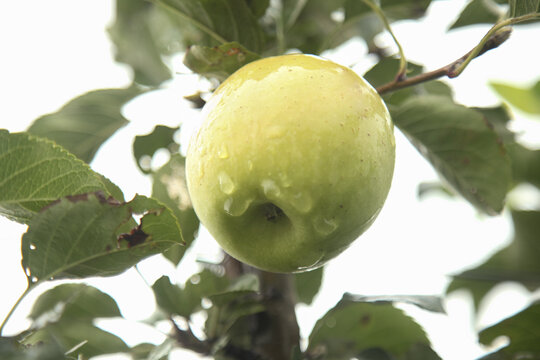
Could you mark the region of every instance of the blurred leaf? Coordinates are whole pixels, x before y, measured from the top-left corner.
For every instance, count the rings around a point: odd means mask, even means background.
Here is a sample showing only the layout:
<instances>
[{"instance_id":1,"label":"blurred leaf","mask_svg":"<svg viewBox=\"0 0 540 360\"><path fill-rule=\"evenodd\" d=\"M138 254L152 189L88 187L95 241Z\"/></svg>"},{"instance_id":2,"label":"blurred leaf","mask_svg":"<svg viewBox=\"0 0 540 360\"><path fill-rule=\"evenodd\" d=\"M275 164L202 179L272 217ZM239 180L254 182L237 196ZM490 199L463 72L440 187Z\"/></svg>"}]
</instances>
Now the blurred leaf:
<instances>
[{"instance_id":1,"label":"blurred leaf","mask_svg":"<svg viewBox=\"0 0 540 360\"><path fill-rule=\"evenodd\" d=\"M201 299L196 294L192 294L177 286L171 283L170 280L167 276L163 276L155 282L152 287L158 306L170 315L174 315L174 314L189 318L192 313L200 306Z\"/></svg>"},{"instance_id":2,"label":"blurred leaf","mask_svg":"<svg viewBox=\"0 0 540 360\"><path fill-rule=\"evenodd\" d=\"M145 360L159 360L168 359L168 356L174 347L175 343L174 339L167 337L165 341L157 346L154 347L150 352L147 359Z\"/></svg>"},{"instance_id":3,"label":"blurred leaf","mask_svg":"<svg viewBox=\"0 0 540 360\"><path fill-rule=\"evenodd\" d=\"M455 195L454 191L447 186L439 182L421 182L418 186L417 192L418 198L423 198L428 195L435 193L441 194L450 197L456 196Z\"/></svg>"},{"instance_id":4,"label":"blurred leaf","mask_svg":"<svg viewBox=\"0 0 540 360\"><path fill-rule=\"evenodd\" d=\"M237 42L230 42L215 47L211 47L196 45L191 46L186 53L184 60L185 65L194 72L209 78L215 78L222 82L234 72L244 65L260 58L259 55L248 50Z\"/></svg>"},{"instance_id":5,"label":"blurred leaf","mask_svg":"<svg viewBox=\"0 0 540 360\"><path fill-rule=\"evenodd\" d=\"M449 30L461 27L478 24L495 24L501 17L504 13L493 0L471 0L463 10L456 21L450 26Z\"/></svg>"},{"instance_id":6,"label":"blurred leaf","mask_svg":"<svg viewBox=\"0 0 540 360\"><path fill-rule=\"evenodd\" d=\"M502 83L491 82L491 86L502 98L513 106L519 109L519 110L533 114L540 114L540 80L536 84L529 88L522 88L504 84Z\"/></svg>"},{"instance_id":7,"label":"blurred leaf","mask_svg":"<svg viewBox=\"0 0 540 360\"><path fill-rule=\"evenodd\" d=\"M298 302L303 303L310 305L320 289L322 282L324 267L319 268L311 271L299 273L293 275L294 283Z\"/></svg>"},{"instance_id":8,"label":"blurred leaf","mask_svg":"<svg viewBox=\"0 0 540 360\"><path fill-rule=\"evenodd\" d=\"M109 276L121 273L146 257L162 252L171 246L181 242L181 234L176 220L170 210L156 200L138 196L128 203L121 203L105 198L101 193L86 194L64 198L43 210L32 219L22 241L23 266L27 274L29 283L43 280L69 278L82 278L92 276ZM140 226L133 227L130 234L119 235L119 228L130 220L132 214L143 214Z\"/></svg>"},{"instance_id":9,"label":"blurred leaf","mask_svg":"<svg viewBox=\"0 0 540 360\"><path fill-rule=\"evenodd\" d=\"M540 149L534 150L529 149L518 143L513 143L508 145L507 145L512 161L513 178L516 184L523 183L530 183L540 189Z\"/></svg>"},{"instance_id":10,"label":"blurred leaf","mask_svg":"<svg viewBox=\"0 0 540 360\"><path fill-rule=\"evenodd\" d=\"M453 188L478 209L490 215L495 215L503 209L505 197L511 183L511 167L508 155L499 138L479 112L457 104L445 97L428 95L410 98L401 105L391 109L392 117L395 123L418 149L421 154L427 158L439 173Z\"/></svg>"},{"instance_id":11,"label":"blurred leaf","mask_svg":"<svg viewBox=\"0 0 540 360\"><path fill-rule=\"evenodd\" d=\"M423 359L440 359L430 347L429 340L421 327L402 311L394 307L390 303L382 302L373 303L352 301L344 297L335 307L327 312L315 325L309 337L307 352L316 352L322 355L322 358L330 360L347 359L354 357L373 359L413 359L412 354L422 353ZM376 351L379 355L388 354L388 357L379 357L368 356ZM418 347L424 348L419 352Z\"/></svg>"},{"instance_id":12,"label":"blurred leaf","mask_svg":"<svg viewBox=\"0 0 540 360\"><path fill-rule=\"evenodd\" d=\"M152 196L165 204L172 210L180 225L183 238L186 243L185 246L178 246L172 247L164 253L167 259L177 265L183 257L184 253L194 240L199 226L199 221L193 209L187 187L185 175L185 158L179 154L173 154L168 163L153 174L153 179Z\"/></svg>"},{"instance_id":13,"label":"blurred leaf","mask_svg":"<svg viewBox=\"0 0 540 360\"><path fill-rule=\"evenodd\" d=\"M156 28L163 25L163 18L158 25L154 20L151 13L156 10L152 4L145 0L116 0L116 18L114 23L109 29L109 34L116 48L116 60L131 66L134 72L135 82L145 85L156 86L171 77L170 71L163 61L155 38Z\"/></svg>"},{"instance_id":14,"label":"blurred leaf","mask_svg":"<svg viewBox=\"0 0 540 360\"><path fill-rule=\"evenodd\" d=\"M511 244L497 252L482 264L477 267L455 275L447 290L447 293L463 288L471 291L477 307L484 296L497 284L508 281L513 281L521 283L532 291L540 286L540 264L538 260L540 256L540 211L513 211L512 216L514 227L514 236Z\"/></svg>"},{"instance_id":15,"label":"blurred leaf","mask_svg":"<svg viewBox=\"0 0 540 360\"><path fill-rule=\"evenodd\" d=\"M129 355L131 356L132 360L148 360L148 358L152 352L157 346L153 344L147 343L142 343L132 347L129 351ZM165 356L158 360L166 360L168 356Z\"/></svg>"},{"instance_id":16,"label":"blurred leaf","mask_svg":"<svg viewBox=\"0 0 540 360\"><path fill-rule=\"evenodd\" d=\"M121 317L120 311L114 299L108 295L93 287L85 284L62 284L45 292L38 297L33 306L29 316L34 322L35 326L41 327L45 323L50 322L67 321L92 322L93 319L107 317Z\"/></svg>"},{"instance_id":17,"label":"blurred leaf","mask_svg":"<svg viewBox=\"0 0 540 360\"><path fill-rule=\"evenodd\" d=\"M136 96L143 92L135 87L125 89L108 89L92 91L75 98L62 107L59 111L40 117L28 128L28 132L34 135L47 138L57 143L84 161L90 163L101 145L120 128L129 122L121 113L122 106Z\"/></svg>"},{"instance_id":18,"label":"blurred leaf","mask_svg":"<svg viewBox=\"0 0 540 360\"><path fill-rule=\"evenodd\" d=\"M490 107L484 108L476 107L470 108L481 113L485 121L489 123L493 128L493 129L498 135L502 140L505 145L514 142L515 138L515 134L508 128L509 121L513 118L506 106L496 106L494 107Z\"/></svg>"},{"instance_id":19,"label":"blurred leaf","mask_svg":"<svg viewBox=\"0 0 540 360\"><path fill-rule=\"evenodd\" d=\"M440 313L445 313L441 298L437 296L423 295L384 295L370 296L356 295L347 293L343 295L343 300L352 302L371 303L385 302L388 303L405 303L413 305L428 311Z\"/></svg>"},{"instance_id":20,"label":"blurred leaf","mask_svg":"<svg viewBox=\"0 0 540 360\"><path fill-rule=\"evenodd\" d=\"M264 47L265 39L264 34L255 16L245 0L152 0L157 4L168 10L174 15L185 22L189 23L202 32L211 37L213 41L207 42L198 42L197 45L210 46L220 45L225 42L230 42L234 41L239 43L246 48L254 52L261 52Z\"/></svg>"},{"instance_id":21,"label":"blurred leaf","mask_svg":"<svg viewBox=\"0 0 540 360\"><path fill-rule=\"evenodd\" d=\"M55 342L37 344L33 346L27 346L19 344L18 340L14 338L0 337L0 359L5 360L56 360L67 359L59 344Z\"/></svg>"},{"instance_id":22,"label":"blurred leaf","mask_svg":"<svg viewBox=\"0 0 540 360\"><path fill-rule=\"evenodd\" d=\"M510 7L510 17L516 17L540 11L540 0L508 0Z\"/></svg>"},{"instance_id":23,"label":"blurred leaf","mask_svg":"<svg viewBox=\"0 0 540 360\"><path fill-rule=\"evenodd\" d=\"M157 125L151 133L146 135L137 135L133 143L133 151L136 162L139 168L143 173L148 174L152 172L150 165L151 160L154 154L160 149L168 149L171 153L178 151L178 145L174 140L174 135L179 129L180 127L172 128L162 125Z\"/></svg>"},{"instance_id":24,"label":"blurred leaf","mask_svg":"<svg viewBox=\"0 0 540 360\"><path fill-rule=\"evenodd\" d=\"M453 95L449 86L440 81L430 81L430 82L419 84L415 86L406 88L388 93L383 95L383 99L388 106L401 104L408 98L415 95L424 95L428 94L445 96L451 99ZM394 80L399 69L399 59L388 57L381 60L366 73L364 74L364 78L374 87L378 87L384 84L392 82ZM408 71L406 76L411 77L417 75L423 72L423 66L414 63L408 62L407 67Z\"/></svg>"},{"instance_id":25,"label":"blurred leaf","mask_svg":"<svg viewBox=\"0 0 540 360\"><path fill-rule=\"evenodd\" d=\"M26 133L10 133L5 130L0 129L0 214L12 220L26 224L41 208L62 196L78 194L105 189L107 188L100 179L99 175L92 171L88 165L49 140L37 138Z\"/></svg>"},{"instance_id":26,"label":"blurred leaf","mask_svg":"<svg viewBox=\"0 0 540 360\"><path fill-rule=\"evenodd\" d=\"M252 14L257 18L258 18L262 17L265 13L270 4L270 0L246 0L247 5L248 5L251 10Z\"/></svg>"},{"instance_id":27,"label":"blurred leaf","mask_svg":"<svg viewBox=\"0 0 540 360\"><path fill-rule=\"evenodd\" d=\"M101 355L128 351L128 348L124 341L115 335L100 329L91 323L85 322L75 321L64 321L57 323L48 325L44 328L33 333L24 340L25 345L37 346L41 343L49 344L58 342L65 353L74 348L75 349L70 355L76 358L80 354L84 358L88 358Z\"/></svg>"},{"instance_id":28,"label":"blurred leaf","mask_svg":"<svg viewBox=\"0 0 540 360\"><path fill-rule=\"evenodd\" d=\"M504 336L510 338L510 344L482 358L486 360L502 360L525 359L540 359L540 325L540 303L535 303L519 313L481 331L479 335L479 339L481 343L489 346L497 337Z\"/></svg>"},{"instance_id":29,"label":"blurred leaf","mask_svg":"<svg viewBox=\"0 0 540 360\"><path fill-rule=\"evenodd\" d=\"M187 319L190 319L191 314L201 309L201 303L202 299L225 290L229 283L226 278L219 276L208 270L204 270L194 275L186 281L183 288L171 283L167 276L163 276L155 282L152 286L157 303L161 309L171 315L179 315Z\"/></svg>"}]
</instances>

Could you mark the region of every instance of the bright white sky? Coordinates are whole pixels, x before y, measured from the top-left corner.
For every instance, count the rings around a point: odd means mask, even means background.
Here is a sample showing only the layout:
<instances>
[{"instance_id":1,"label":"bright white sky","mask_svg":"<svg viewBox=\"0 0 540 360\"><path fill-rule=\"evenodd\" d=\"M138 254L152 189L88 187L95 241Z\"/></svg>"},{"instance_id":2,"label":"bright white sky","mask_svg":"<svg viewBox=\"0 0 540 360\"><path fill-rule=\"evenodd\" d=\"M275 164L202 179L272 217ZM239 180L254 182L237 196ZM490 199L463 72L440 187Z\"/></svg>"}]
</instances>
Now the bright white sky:
<instances>
[{"instance_id":1,"label":"bright white sky","mask_svg":"<svg viewBox=\"0 0 540 360\"><path fill-rule=\"evenodd\" d=\"M483 217L463 201L431 196L419 201L416 196L418 182L436 180L436 175L427 163L398 132L397 137L397 160L393 186L384 209L372 228L327 267L322 291L312 307L299 306L298 313L302 334L306 337L316 320L338 301L344 292L367 295L390 294L442 294L449 280L448 275L480 262L509 241L511 235L508 214L495 218ZM0 128L21 132L40 115L54 111L75 96L94 89L127 86L131 83L129 69L114 62L111 47L105 30L113 18L113 2L89 0L20 0L0 3ZM173 126L182 120L188 130L197 114L178 99L206 85L195 76L178 74L165 90L146 95L125 107L125 115L132 121L103 146L92 165L94 169L110 178L122 188L128 198L136 193L150 195L150 182L138 172L130 152L134 135L149 133L157 123ZM434 347L444 359L472 359L486 351L476 345L474 326L491 324L527 305L529 293L520 285L509 285L495 296L490 296L491 308L483 311L477 323L472 323L470 298L465 294L454 294L446 300L448 316L427 313L411 307L403 307L423 325L431 336ZM528 86L540 78L540 53L535 45L540 37L540 25L518 28L506 44L478 59L458 78L450 82L455 89L457 101L476 106L494 105L499 101L486 84L490 79ZM445 33L446 28L464 5L465 0L435 1L426 21L396 24L394 29L409 58L433 69L452 61L472 48L489 28L481 26ZM135 322L149 316L154 310L153 294L133 270L119 277L93 280L92 284L115 297L127 321L108 321L99 324L120 335L131 345L144 341L159 343L164 339L163 335ZM20 264L20 239L26 227L0 218L0 269L2 288L0 299L0 319L4 316L26 286L26 279ZM143 262L139 268L150 284L164 274L182 282L196 269L194 259L216 259L219 248L203 233L203 237L178 270L156 257ZM342 51L327 56L345 65L352 65L361 74L372 65L364 58L365 48L361 42L352 42ZM32 302L45 287L30 294L12 318L6 329L6 334L17 333L27 325L26 318ZM517 112L516 129L528 129L525 139L537 141L540 127ZM185 72L179 57L171 60L178 72ZM174 359L190 359L189 355L180 351L175 353ZM391 43L384 35L380 41Z\"/></svg>"}]
</instances>

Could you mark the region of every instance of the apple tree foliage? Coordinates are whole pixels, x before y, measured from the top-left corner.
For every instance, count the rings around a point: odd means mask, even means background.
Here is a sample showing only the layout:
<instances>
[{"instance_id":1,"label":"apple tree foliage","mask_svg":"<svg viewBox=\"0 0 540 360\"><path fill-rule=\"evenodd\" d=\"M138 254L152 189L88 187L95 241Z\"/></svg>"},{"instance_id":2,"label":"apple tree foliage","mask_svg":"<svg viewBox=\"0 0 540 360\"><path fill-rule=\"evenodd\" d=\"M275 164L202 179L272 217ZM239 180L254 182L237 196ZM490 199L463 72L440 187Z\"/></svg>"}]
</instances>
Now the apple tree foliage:
<instances>
[{"instance_id":1,"label":"apple tree foliage","mask_svg":"<svg viewBox=\"0 0 540 360\"><path fill-rule=\"evenodd\" d=\"M178 53L184 54L184 64L195 73L218 84L247 62L293 50L319 55L357 36L379 60L364 76L382 94L396 126L439 173L444 190L467 201L480 212L495 217L505 209L513 214L514 240L481 264L454 276L446 293L465 288L472 293L477 309L490 289L507 280L520 283L532 291L540 288L540 211L505 205L506 194L521 183L540 188L540 151L522 145L508 126L512 116L507 105L486 108L468 107L455 102L449 85L437 79L457 77L470 61L508 40L509 26L533 22L540 17L540 0L470 0L448 30L478 24L492 24L491 30L470 53L433 72L377 46L374 36L391 29L392 22L423 18L432 0L116 0L116 17L108 32L116 50L116 60L133 69L133 84L128 88L95 90L71 100L57 112L37 118L26 132L14 133L0 129L0 215L29 226L21 241L23 269L29 284L21 299L38 285L60 279L64 280L38 297L29 315L30 327L19 335L0 337L0 359L85 359L109 353L127 353L134 359L164 359L178 346L217 359L439 359L422 327L394 304L408 303L432 312L444 312L440 296L392 296L370 297L347 294L316 323L308 339L300 339L295 313L295 304L310 304L320 289L323 269L292 275L272 274L252 269L226 256L222 263L206 264L184 284L173 283L165 275L151 285L160 312L146 322L154 327L165 320L173 326L168 338L162 345L143 343L130 348L121 338L94 325L94 319L122 317L115 300L94 287L70 280L118 275L149 256L160 254L177 266L194 240L199 224L185 191L184 162L175 135L179 128L157 125L152 133L135 137L133 151L136 163L153 181L152 196L125 199L121 189L90 166L99 147L129 120L122 115L121 108L133 98L161 87L174 75L165 60ZM540 304L532 302L526 309L478 333L480 343L489 344L499 336L508 336L509 343L484 359L540 359ZM490 85L509 106L531 114L540 114L540 82L528 89L497 83ZM164 149L171 154L169 162L156 170L149 165L155 152ZM190 319L201 311L207 317L202 330L193 332ZM203 93L187 98L196 109L204 106ZM10 316L1 324L0 333Z\"/></svg>"}]
</instances>

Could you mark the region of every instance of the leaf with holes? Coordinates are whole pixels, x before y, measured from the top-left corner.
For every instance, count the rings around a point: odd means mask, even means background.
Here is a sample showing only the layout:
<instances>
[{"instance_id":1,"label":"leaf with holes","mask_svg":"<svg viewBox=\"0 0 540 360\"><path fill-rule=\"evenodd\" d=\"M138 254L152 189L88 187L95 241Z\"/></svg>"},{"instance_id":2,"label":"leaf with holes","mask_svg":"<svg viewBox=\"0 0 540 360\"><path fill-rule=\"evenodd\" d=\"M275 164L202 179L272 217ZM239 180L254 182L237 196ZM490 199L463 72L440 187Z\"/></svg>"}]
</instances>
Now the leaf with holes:
<instances>
[{"instance_id":1,"label":"leaf with holes","mask_svg":"<svg viewBox=\"0 0 540 360\"><path fill-rule=\"evenodd\" d=\"M69 278L83 278L93 276L109 276L121 273L146 257L162 252L172 246L182 242L180 230L175 217L167 207L156 200L137 195L132 201L125 203L105 198L101 193L86 194L64 198L49 206L33 218L22 240L23 267L26 271L30 285L42 280ZM138 226L133 226L129 233L119 234L120 228L130 223L132 214L139 214L143 215Z\"/></svg>"},{"instance_id":2,"label":"leaf with holes","mask_svg":"<svg viewBox=\"0 0 540 360\"><path fill-rule=\"evenodd\" d=\"M143 92L135 87L124 89L107 89L91 91L72 100L62 107L59 111L40 117L28 128L28 132L34 135L47 138L54 141L87 163L91 162L101 145L120 128L126 125L128 121L121 113L122 106L136 96Z\"/></svg>"},{"instance_id":3,"label":"leaf with holes","mask_svg":"<svg viewBox=\"0 0 540 360\"><path fill-rule=\"evenodd\" d=\"M0 129L0 214L12 220L26 224L41 208L63 196L109 189L101 179L99 175L92 171L89 166L51 141L32 136L26 133L11 133Z\"/></svg>"},{"instance_id":4,"label":"leaf with holes","mask_svg":"<svg viewBox=\"0 0 540 360\"><path fill-rule=\"evenodd\" d=\"M419 358L433 360L439 360L438 355L431 349L429 341L423 329L411 318L388 302L372 302L353 301L345 296L338 304L317 321L309 337L309 344L306 353L319 354L325 359L334 360L356 357L363 358L390 358L400 360Z\"/></svg>"},{"instance_id":5,"label":"leaf with holes","mask_svg":"<svg viewBox=\"0 0 540 360\"><path fill-rule=\"evenodd\" d=\"M511 184L511 166L509 157L499 137L482 113L455 103L447 97L425 95L411 98L400 105L390 109L393 120L415 146L423 156L427 158L438 172L453 188L478 209L490 215L494 215L502 211L506 194Z\"/></svg>"}]
</instances>

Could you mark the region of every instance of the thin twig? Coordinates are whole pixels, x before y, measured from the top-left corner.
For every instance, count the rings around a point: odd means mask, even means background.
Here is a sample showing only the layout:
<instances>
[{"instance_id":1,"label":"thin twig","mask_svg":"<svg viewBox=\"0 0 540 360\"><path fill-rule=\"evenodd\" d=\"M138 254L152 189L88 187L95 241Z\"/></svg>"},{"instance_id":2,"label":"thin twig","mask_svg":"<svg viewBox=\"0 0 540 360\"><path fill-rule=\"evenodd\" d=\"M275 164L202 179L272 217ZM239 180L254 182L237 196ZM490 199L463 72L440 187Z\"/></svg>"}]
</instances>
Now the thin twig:
<instances>
[{"instance_id":1,"label":"thin twig","mask_svg":"<svg viewBox=\"0 0 540 360\"><path fill-rule=\"evenodd\" d=\"M401 89L446 76L452 78L459 76L472 60L488 51L498 47L508 39L512 30L507 26L540 17L540 13L532 13L526 15L501 21L493 26L473 49L463 56L449 64L438 69L408 78L398 78L388 83L382 85L376 88L377 91L380 95Z\"/></svg>"},{"instance_id":2,"label":"thin twig","mask_svg":"<svg viewBox=\"0 0 540 360\"><path fill-rule=\"evenodd\" d=\"M407 71L407 61L405 56L404 51L401 45L397 39L391 27L389 22L380 6L376 5L370 0L360 0L365 4L372 9L372 10L379 18L382 22L385 28L391 36L394 42L398 48L399 56L400 63L398 71L395 78L395 81L399 81L404 79L406 75Z\"/></svg>"}]
</instances>

